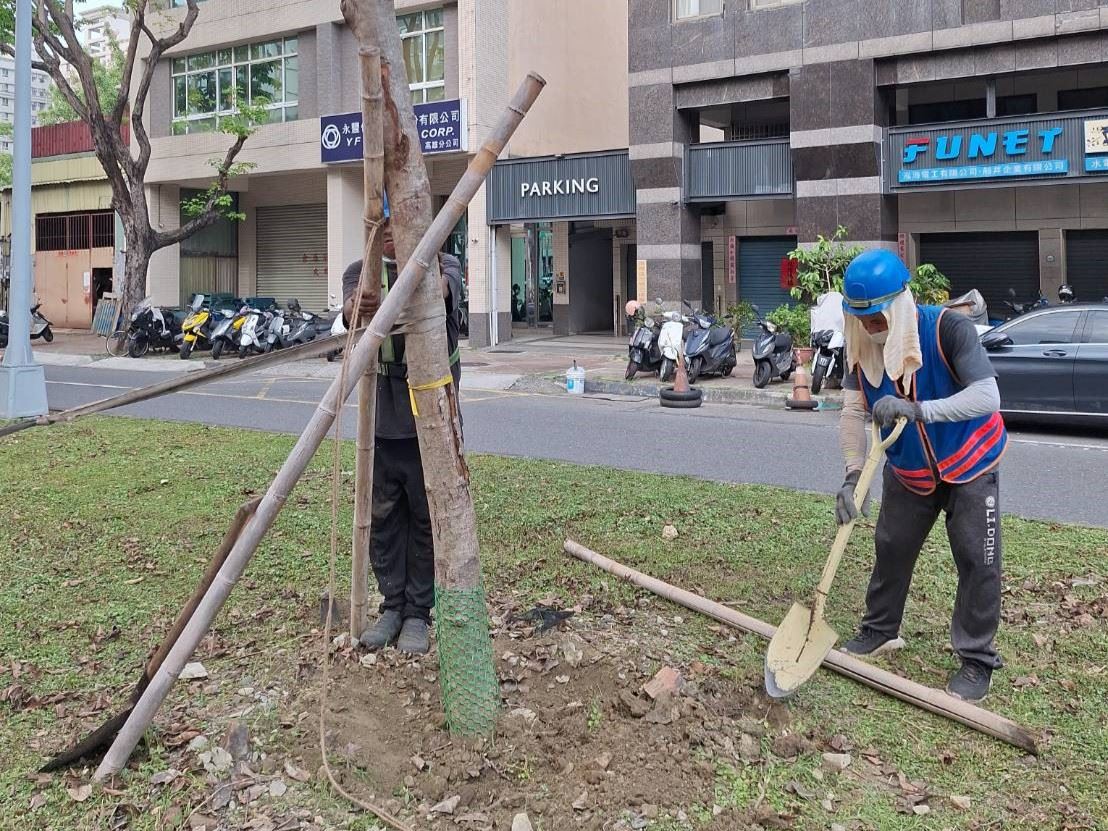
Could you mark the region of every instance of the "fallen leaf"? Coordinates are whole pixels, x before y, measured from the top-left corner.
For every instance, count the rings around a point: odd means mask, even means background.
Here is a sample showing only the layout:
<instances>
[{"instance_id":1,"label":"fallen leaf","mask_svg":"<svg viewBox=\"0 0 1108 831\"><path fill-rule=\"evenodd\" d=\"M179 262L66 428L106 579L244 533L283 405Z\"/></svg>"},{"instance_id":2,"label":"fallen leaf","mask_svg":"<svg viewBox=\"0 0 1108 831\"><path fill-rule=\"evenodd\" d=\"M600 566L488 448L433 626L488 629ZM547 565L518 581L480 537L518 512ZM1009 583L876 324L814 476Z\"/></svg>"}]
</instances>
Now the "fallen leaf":
<instances>
[{"instance_id":1,"label":"fallen leaf","mask_svg":"<svg viewBox=\"0 0 1108 831\"><path fill-rule=\"evenodd\" d=\"M158 786L168 784L178 778L182 773L174 768L170 768L150 776L150 784Z\"/></svg>"},{"instance_id":2,"label":"fallen leaf","mask_svg":"<svg viewBox=\"0 0 1108 831\"><path fill-rule=\"evenodd\" d=\"M453 814L455 809L461 801L460 795L456 795L438 803L430 809L431 813L442 814Z\"/></svg>"},{"instance_id":3,"label":"fallen leaf","mask_svg":"<svg viewBox=\"0 0 1108 831\"><path fill-rule=\"evenodd\" d=\"M972 803L972 799L967 796L951 796L950 801L958 810L966 811L970 810Z\"/></svg>"},{"instance_id":4,"label":"fallen leaf","mask_svg":"<svg viewBox=\"0 0 1108 831\"><path fill-rule=\"evenodd\" d=\"M1036 675L1017 677L1012 683L1013 687L1020 689L1031 687L1036 687L1040 686L1040 682Z\"/></svg>"},{"instance_id":5,"label":"fallen leaf","mask_svg":"<svg viewBox=\"0 0 1108 831\"><path fill-rule=\"evenodd\" d=\"M929 814L931 810L929 806L925 804L917 804L912 807L913 813L919 816L923 816Z\"/></svg>"},{"instance_id":6,"label":"fallen leaf","mask_svg":"<svg viewBox=\"0 0 1108 831\"><path fill-rule=\"evenodd\" d=\"M67 788L67 793L75 802L84 802L92 795L92 786L88 784L84 784L79 786L71 788Z\"/></svg>"},{"instance_id":7,"label":"fallen leaf","mask_svg":"<svg viewBox=\"0 0 1108 831\"><path fill-rule=\"evenodd\" d=\"M785 784L785 790L790 791L800 798L809 801L815 799L816 795L814 792L797 781L793 780Z\"/></svg>"},{"instance_id":8,"label":"fallen leaf","mask_svg":"<svg viewBox=\"0 0 1108 831\"><path fill-rule=\"evenodd\" d=\"M823 753L822 757L824 767L830 770L841 772L851 765L853 760L850 754Z\"/></svg>"},{"instance_id":9,"label":"fallen leaf","mask_svg":"<svg viewBox=\"0 0 1108 831\"><path fill-rule=\"evenodd\" d=\"M312 775L307 771L297 766L290 761L286 759L284 766L285 773L294 780L302 783L310 781Z\"/></svg>"},{"instance_id":10,"label":"fallen leaf","mask_svg":"<svg viewBox=\"0 0 1108 831\"><path fill-rule=\"evenodd\" d=\"M43 793L40 792L33 795L29 804L30 810L34 811L44 807L47 803L47 796Z\"/></svg>"},{"instance_id":11,"label":"fallen leaf","mask_svg":"<svg viewBox=\"0 0 1108 831\"><path fill-rule=\"evenodd\" d=\"M209 677L208 673L203 664L196 662L186 663L185 667L181 672L178 680L194 680L205 679Z\"/></svg>"}]
</instances>

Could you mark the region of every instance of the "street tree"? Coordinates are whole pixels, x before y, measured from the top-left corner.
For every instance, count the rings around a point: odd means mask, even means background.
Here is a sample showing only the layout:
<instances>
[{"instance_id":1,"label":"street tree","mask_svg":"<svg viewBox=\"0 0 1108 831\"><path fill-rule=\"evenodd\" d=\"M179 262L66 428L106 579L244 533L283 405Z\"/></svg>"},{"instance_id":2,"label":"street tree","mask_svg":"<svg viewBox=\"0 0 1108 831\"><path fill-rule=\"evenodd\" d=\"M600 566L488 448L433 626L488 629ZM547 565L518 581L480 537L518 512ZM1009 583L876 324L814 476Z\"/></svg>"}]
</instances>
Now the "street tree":
<instances>
[{"instance_id":1,"label":"street tree","mask_svg":"<svg viewBox=\"0 0 1108 831\"><path fill-rule=\"evenodd\" d=\"M120 218L126 250L123 285L115 289L122 294L125 314L144 296L150 259L156 251L173 246L222 218L241 220L229 188L231 179L251 167L236 160L256 124L264 120L264 102L236 101L237 112L219 120L219 129L233 140L222 157L211 160L215 175L208 188L181 205L187 220L177 229L160 230L153 228L145 185L152 149L144 118L157 66L162 57L187 39L199 15L198 0L186 0L183 16L174 25L164 26L155 16L168 14L156 0L125 0L124 5L132 20L128 40L120 44L122 61L117 88L102 89L103 74L96 69L98 61L83 50L71 0L33 0L34 67L49 74L61 97L78 119L89 126L96 156L105 173L112 192L111 206ZM14 54L12 27L15 0L0 0L0 46L6 54ZM131 137L130 146L123 138L120 126L129 119ZM169 29L163 36L156 30Z\"/></svg>"}]
</instances>

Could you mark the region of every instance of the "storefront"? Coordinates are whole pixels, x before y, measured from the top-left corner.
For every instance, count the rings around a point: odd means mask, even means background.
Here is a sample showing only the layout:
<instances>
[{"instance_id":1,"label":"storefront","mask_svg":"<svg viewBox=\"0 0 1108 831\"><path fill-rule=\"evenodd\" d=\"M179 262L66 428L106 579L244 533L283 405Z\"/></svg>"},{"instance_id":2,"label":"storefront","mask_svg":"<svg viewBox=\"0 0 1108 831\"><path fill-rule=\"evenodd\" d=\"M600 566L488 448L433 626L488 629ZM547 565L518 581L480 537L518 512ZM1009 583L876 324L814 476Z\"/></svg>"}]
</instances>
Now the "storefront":
<instances>
[{"instance_id":1,"label":"storefront","mask_svg":"<svg viewBox=\"0 0 1108 831\"><path fill-rule=\"evenodd\" d=\"M528 328L550 326L555 334L618 333L623 322L620 309L627 299L624 276L633 257L633 236L635 200L626 150L555 157L510 159L497 162L487 182L487 218L495 233L511 235L511 294L498 311L509 311L513 326Z\"/></svg>"},{"instance_id":2,"label":"storefront","mask_svg":"<svg viewBox=\"0 0 1108 831\"><path fill-rule=\"evenodd\" d=\"M1094 300L1108 294L1108 269L1103 268L1108 246L1108 109L894 128L887 132L884 178L887 192L897 198L902 248L911 263L932 263L950 278L955 295L975 288L981 291L994 314L1000 314L1011 289L1022 300L1034 298L1040 291L1051 300L1062 282L1076 283L1078 299Z\"/></svg>"}]
</instances>

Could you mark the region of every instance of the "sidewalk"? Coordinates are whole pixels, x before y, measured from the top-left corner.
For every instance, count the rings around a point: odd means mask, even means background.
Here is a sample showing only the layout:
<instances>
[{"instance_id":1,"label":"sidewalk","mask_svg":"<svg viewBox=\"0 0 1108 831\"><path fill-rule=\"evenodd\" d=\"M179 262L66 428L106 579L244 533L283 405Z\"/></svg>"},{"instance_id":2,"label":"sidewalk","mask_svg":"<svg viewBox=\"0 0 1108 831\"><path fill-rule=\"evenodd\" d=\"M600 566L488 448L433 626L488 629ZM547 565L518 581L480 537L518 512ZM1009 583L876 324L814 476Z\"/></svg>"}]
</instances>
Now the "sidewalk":
<instances>
[{"instance_id":1,"label":"sidewalk","mask_svg":"<svg viewBox=\"0 0 1108 831\"><path fill-rule=\"evenodd\" d=\"M629 382L624 377L628 357L622 339L600 336L578 336L563 338L548 336L521 338L482 350L462 346L463 385L469 389L522 391L549 394L565 394L565 372L575 364L586 371L586 394L655 397L663 385L656 376L642 373ZM34 343L35 358L44 365L67 366L93 366L104 369L190 372L218 365L202 353L185 362L170 353L151 355L139 360L107 356L103 338L83 332L58 332L52 344ZM738 364L730 378L709 377L700 379L696 386L703 390L705 401L716 403L739 403L781 407L792 394L792 383L776 380L760 391L752 386L753 363L749 349L740 350ZM258 370L264 376L330 379L337 376L340 364L316 358ZM841 391L831 389L818 396L823 406L830 409L841 405Z\"/></svg>"}]
</instances>

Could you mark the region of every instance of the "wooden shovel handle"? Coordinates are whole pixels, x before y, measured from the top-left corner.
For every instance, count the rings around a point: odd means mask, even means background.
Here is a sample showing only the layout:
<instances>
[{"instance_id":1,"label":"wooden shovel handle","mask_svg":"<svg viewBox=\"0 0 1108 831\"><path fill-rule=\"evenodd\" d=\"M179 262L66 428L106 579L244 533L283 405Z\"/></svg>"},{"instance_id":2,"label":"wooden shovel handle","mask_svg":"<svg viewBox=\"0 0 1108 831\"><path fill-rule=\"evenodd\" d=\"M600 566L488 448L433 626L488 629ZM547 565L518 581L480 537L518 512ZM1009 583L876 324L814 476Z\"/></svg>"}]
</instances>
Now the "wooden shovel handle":
<instances>
[{"instance_id":1,"label":"wooden shovel handle","mask_svg":"<svg viewBox=\"0 0 1108 831\"><path fill-rule=\"evenodd\" d=\"M854 492L854 500L860 514L866 498L886 450L897 441L907 425L907 420L902 418L898 420L891 433L886 439L882 439L879 425L874 421L872 429L872 439L869 453ZM822 619L827 596L855 524L856 519L839 527L834 543L817 587L813 610L814 619Z\"/></svg>"},{"instance_id":2,"label":"wooden shovel handle","mask_svg":"<svg viewBox=\"0 0 1108 831\"><path fill-rule=\"evenodd\" d=\"M232 523L223 537L198 585L157 650L146 665L144 676L144 682L153 676L176 641L228 556L242 530L261 502L261 496L245 503L239 507ZM145 683L140 683L140 689L145 687Z\"/></svg>"}]
</instances>

